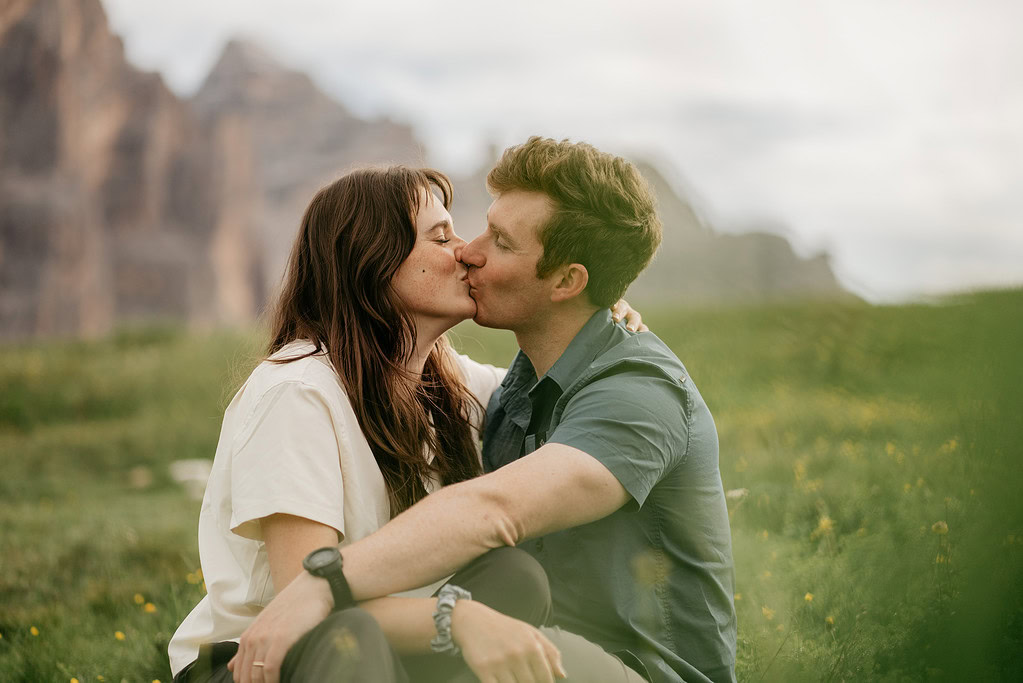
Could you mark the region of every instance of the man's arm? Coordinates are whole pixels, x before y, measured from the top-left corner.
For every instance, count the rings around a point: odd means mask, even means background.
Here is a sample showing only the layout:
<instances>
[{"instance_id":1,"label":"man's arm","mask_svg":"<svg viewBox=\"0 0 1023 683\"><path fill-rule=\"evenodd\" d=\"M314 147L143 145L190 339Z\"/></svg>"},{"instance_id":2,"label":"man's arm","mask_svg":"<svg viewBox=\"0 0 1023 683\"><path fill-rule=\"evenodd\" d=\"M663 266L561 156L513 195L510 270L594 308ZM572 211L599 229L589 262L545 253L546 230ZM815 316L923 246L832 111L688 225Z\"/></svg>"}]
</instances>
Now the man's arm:
<instances>
[{"instance_id":1,"label":"man's arm","mask_svg":"<svg viewBox=\"0 0 1023 683\"><path fill-rule=\"evenodd\" d=\"M356 599L367 599L405 590L446 576L492 548L516 545L525 539L592 522L611 514L629 501L629 495L615 476L595 458L575 448L550 442L529 455L482 477L443 488L410 508L372 535L342 549L345 575Z\"/></svg>"}]
</instances>

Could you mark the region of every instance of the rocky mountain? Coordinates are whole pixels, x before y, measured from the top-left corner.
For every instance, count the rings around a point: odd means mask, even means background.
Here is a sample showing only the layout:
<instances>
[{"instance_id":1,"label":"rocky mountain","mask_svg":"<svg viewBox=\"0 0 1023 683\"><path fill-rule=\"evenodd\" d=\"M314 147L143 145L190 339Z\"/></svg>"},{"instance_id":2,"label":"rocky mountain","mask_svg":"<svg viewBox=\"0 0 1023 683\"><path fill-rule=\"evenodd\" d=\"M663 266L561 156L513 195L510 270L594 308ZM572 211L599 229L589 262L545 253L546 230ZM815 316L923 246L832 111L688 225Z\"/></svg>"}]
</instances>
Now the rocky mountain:
<instances>
[{"instance_id":1,"label":"rocky mountain","mask_svg":"<svg viewBox=\"0 0 1023 683\"><path fill-rule=\"evenodd\" d=\"M0 334L4 339L31 336L100 334L119 321L162 318L224 324L251 318L256 309L255 262L245 228L223 214L218 198L226 191L215 151L230 142L221 134L204 131L188 106L167 89L158 75L138 71L125 62L121 41L110 33L99 0L42 0L5 3L0 18Z\"/></svg>"},{"instance_id":2,"label":"rocky mountain","mask_svg":"<svg viewBox=\"0 0 1023 683\"><path fill-rule=\"evenodd\" d=\"M408 126L385 120L366 121L352 115L343 105L327 97L306 74L283 67L256 45L234 40L228 44L191 104L206 127L231 127L240 139L233 141L248 150L251 156L235 161L238 166L245 164L252 176L251 195L238 198L234 214L243 215L261 240L265 281L275 285L281 277L291 243L304 210L315 191L354 164L402 163L423 165L423 147Z\"/></svg>"},{"instance_id":3,"label":"rocky mountain","mask_svg":"<svg viewBox=\"0 0 1023 683\"><path fill-rule=\"evenodd\" d=\"M158 75L140 71L126 62L122 42L110 32L100 0L7 0L0 4L0 339L103 334L120 323L166 319L205 325L245 323L256 317L280 279L291 242L306 204L318 188L356 163L424 163L424 150L409 126L386 120L363 120L324 94L307 75L281 65L257 46L240 42L229 43L199 92L187 102L171 93ZM644 301L659 299L700 303L770 298L796 293L802 296L834 296L842 293L824 256L808 260L797 257L785 239L769 234L721 235L701 221L678 191L650 166L643 166L659 197L665 235L661 252L631 291ZM483 171L455 181L455 219L461 233L467 237L482 232L488 199Z\"/></svg>"}]
</instances>

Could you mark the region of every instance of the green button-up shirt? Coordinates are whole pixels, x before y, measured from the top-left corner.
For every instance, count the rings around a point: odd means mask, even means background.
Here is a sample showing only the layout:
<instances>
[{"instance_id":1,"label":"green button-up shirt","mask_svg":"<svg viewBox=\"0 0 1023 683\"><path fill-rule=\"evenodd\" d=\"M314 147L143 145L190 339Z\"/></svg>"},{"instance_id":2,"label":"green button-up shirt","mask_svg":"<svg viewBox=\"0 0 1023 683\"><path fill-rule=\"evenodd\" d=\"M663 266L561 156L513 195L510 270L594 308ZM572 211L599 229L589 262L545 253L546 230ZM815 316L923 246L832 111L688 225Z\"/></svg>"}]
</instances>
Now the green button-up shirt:
<instances>
[{"instance_id":1,"label":"green button-up shirt","mask_svg":"<svg viewBox=\"0 0 1023 683\"><path fill-rule=\"evenodd\" d=\"M593 315L550 370L539 381L529 359L521 351L489 403L483 450L485 469L492 471L548 443L560 443L582 450L605 465L632 497L630 504L596 522L529 540L520 546L539 560L550 577L555 625L583 636L638 667L637 657L652 682L734 681L736 622L733 600L734 579L729 524L718 465L718 440L711 414L681 361L652 333L632 333L612 322L607 309Z\"/></svg>"}]
</instances>

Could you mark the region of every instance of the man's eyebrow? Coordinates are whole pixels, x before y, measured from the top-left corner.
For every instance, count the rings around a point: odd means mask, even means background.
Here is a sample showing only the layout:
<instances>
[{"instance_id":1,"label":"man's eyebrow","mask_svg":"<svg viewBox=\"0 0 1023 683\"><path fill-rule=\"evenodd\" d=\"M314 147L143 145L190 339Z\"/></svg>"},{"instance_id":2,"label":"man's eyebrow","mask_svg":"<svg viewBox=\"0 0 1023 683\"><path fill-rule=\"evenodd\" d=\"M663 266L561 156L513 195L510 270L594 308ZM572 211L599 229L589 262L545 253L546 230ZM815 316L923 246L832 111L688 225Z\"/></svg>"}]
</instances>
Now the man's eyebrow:
<instances>
[{"instance_id":1,"label":"man's eyebrow","mask_svg":"<svg viewBox=\"0 0 1023 683\"><path fill-rule=\"evenodd\" d=\"M495 234L498 238L502 239L506 242L511 246L515 245L514 239L513 241L508 234L508 233L488 220L488 225L491 232Z\"/></svg>"}]
</instances>

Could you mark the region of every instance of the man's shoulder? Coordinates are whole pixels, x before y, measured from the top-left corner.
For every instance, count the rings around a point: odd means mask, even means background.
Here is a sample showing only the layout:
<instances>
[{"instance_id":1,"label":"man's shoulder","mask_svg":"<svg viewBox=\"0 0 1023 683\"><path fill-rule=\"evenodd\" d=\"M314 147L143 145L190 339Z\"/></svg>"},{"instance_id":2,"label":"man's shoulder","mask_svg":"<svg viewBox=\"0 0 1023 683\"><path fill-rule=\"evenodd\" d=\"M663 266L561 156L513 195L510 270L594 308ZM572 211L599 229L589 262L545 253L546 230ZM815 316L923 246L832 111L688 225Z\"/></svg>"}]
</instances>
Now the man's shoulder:
<instances>
[{"instance_id":1,"label":"man's shoulder","mask_svg":"<svg viewBox=\"0 0 1023 683\"><path fill-rule=\"evenodd\" d=\"M642 333L627 333L623 336L616 338L597 355L580 379L584 382L607 374L611 372L624 377L664 377L677 382L685 382L681 379L688 374L681 360L661 339L651 332Z\"/></svg>"}]
</instances>

